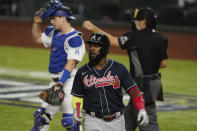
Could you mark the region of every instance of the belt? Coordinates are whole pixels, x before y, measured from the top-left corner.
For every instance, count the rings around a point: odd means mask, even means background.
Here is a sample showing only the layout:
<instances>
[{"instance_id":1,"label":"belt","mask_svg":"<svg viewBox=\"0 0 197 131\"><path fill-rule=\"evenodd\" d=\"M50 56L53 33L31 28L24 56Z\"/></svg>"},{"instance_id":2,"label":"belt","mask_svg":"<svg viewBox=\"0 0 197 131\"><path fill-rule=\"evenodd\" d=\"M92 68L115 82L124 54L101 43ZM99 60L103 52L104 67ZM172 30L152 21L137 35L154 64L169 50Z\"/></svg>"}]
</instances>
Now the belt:
<instances>
[{"instance_id":1,"label":"belt","mask_svg":"<svg viewBox=\"0 0 197 131\"><path fill-rule=\"evenodd\" d=\"M161 76L161 74L159 73L154 73L156 74L149 75L145 75L144 78L146 78L150 80L154 80L160 78Z\"/></svg>"},{"instance_id":2,"label":"belt","mask_svg":"<svg viewBox=\"0 0 197 131\"><path fill-rule=\"evenodd\" d=\"M144 79L150 80L154 80L160 78L161 76L161 74L160 73L156 73L154 74L149 75L145 75L142 77L136 77L135 80L138 81L142 81Z\"/></svg>"},{"instance_id":3,"label":"belt","mask_svg":"<svg viewBox=\"0 0 197 131\"><path fill-rule=\"evenodd\" d=\"M101 119L105 121L111 121L120 117L123 113L122 111L116 112L114 114L110 115L105 115L101 113L94 112L88 111L85 112L90 115Z\"/></svg>"}]
</instances>

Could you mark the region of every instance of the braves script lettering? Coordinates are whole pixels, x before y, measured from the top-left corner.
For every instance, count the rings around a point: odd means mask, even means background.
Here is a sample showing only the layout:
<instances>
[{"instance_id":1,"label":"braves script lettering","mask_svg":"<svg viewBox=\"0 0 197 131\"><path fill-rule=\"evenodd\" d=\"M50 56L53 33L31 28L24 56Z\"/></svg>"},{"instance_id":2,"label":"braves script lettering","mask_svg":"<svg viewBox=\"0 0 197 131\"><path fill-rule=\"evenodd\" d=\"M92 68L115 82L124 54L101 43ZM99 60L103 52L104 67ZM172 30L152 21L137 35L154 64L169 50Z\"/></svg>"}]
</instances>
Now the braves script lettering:
<instances>
[{"instance_id":1,"label":"braves script lettering","mask_svg":"<svg viewBox=\"0 0 197 131\"><path fill-rule=\"evenodd\" d=\"M115 76L111 76L111 71L109 71L106 77L98 78L93 75L92 74L88 80L88 75L85 76L83 82L84 80L84 84L88 87L92 87L90 86L95 85L96 88L107 86L112 85L115 89L120 87L120 83L119 79L117 75Z\"/></svg>"}]
</instances>

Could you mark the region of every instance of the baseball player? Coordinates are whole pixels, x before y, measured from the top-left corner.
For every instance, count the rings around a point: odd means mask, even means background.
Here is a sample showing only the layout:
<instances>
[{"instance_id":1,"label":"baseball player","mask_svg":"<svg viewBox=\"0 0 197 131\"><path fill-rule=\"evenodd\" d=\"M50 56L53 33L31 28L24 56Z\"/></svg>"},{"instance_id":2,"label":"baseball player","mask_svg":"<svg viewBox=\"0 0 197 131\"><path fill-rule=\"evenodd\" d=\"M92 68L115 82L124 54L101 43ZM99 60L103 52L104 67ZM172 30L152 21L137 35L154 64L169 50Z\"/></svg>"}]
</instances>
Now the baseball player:
<instances>
[{"instance_id":1,"label":"baseball player","mask_svg":"<svg viewBox=\"0 0 197 131\"><path fill-rule=\"evenodd\" d=\"M33 40L37 43L43 43L44 47L51 47L50 55L49 70L52 81L49 85L50 89L53 86L54 91L57 91L63 88L65 95L64 99L61 105L55 106L47 103L43 101L41 105L41 108L37 110L34 114L34 126L31 131L49 131L49 126L50 121L54 116L54 115L60 111L62 111L62 126L66 128L67 131L71 131L74 124L72 118L73 111L72 106L72 95L70 94L73 82L77 69L77 65L82 59L85 53L85 49L84 42L82 38L82 33L76 30L71 26L70 22L76 18L72 15L72 11L70 7L63 5L59 0L55 0L50 2L49 6L45 9L41 9L37 11L34 17L32 28L32 32ZM40 27L41 22L49 17L51 17L50 21L51 25L46 27L44 32L42 34Z\"/></svg>"},{"instance_id":2,"label":"baseball player","mask_svg":"<svg viewBox=\"0 0 197 131\"><path fill-rule=\"evenodd\" d=\"M115 61L111 60L107 58L107 53L108 55L110 45L109 40L104 34L94 33L96 34L92 34L87 44L88 44L90 49L89 54L89 62L81 67L77 72L74 80L73 87L71 93L73 96L73 103L79 102L83 103L83 108L85 111L84 123L84 127L85 131L125 131L125 122L123 112L124 106L123 101L123 97L122 86L130 96L132 101L133 106L135 107L138 112L138 116L137 120L141 126L146 126L149 120L145 110L143 96L139 89L137 85L133 80L131 76L125 66Z\"/></svg>"},{"instance_id":3,"label":"baseball player","mask_svg":"<svg viewBox=\"0 0 197 131\"><path fill-rule=\"evenodd\" d=\"M132 22L132 31L125 34L119 37L115 37L105 32L94 25L90 22L86 20L83 24L83 27L93 32L98 32L103 33L109 37L111 45L118 46L122 49L127 50L130 62L130 72L133 77L141 90L144 92L145 104L146 110L149 117L149 122L148 126L144 127L139 126L140 131L159 131L159 127L157 119L156 108L155 100L159 100L163 101L163 96L160 73L158 73L159 69L167 67L168 52L167 54L168 40L161 33L155 30L157 23L157 16L154 10L149 7L143 7L145 8L135 9L131 14ZM138 125L137 120L136 122L137 113L130 100L128 105L124 111L126 123L125 123L127 131L134 131Z\"/></svg>"}]
</instances>

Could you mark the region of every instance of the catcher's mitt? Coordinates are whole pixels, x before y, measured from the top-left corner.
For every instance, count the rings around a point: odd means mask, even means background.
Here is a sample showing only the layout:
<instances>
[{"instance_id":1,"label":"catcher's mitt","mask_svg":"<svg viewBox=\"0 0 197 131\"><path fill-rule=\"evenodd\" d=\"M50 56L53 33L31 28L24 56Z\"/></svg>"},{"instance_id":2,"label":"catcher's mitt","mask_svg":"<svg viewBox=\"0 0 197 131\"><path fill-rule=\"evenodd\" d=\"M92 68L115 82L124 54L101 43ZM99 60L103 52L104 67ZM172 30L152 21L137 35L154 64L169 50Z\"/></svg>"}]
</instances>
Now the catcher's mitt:
<instances>
[{"instance_id":1,"label":"catcher's mitt","mask_svg":"<svg viewBox=\"0 0 197 131\"><path fill-rule=\"evenodd\" d=\"M40 93L39 97L46 102L50 104L55 106L59 105L63 102L65 94L62 88L61 88L58 90L54 91L54 87L56 86L60 86L60 84L57 84L55 85L51 88L44 90Z\"/></svg>"}]
</instances>

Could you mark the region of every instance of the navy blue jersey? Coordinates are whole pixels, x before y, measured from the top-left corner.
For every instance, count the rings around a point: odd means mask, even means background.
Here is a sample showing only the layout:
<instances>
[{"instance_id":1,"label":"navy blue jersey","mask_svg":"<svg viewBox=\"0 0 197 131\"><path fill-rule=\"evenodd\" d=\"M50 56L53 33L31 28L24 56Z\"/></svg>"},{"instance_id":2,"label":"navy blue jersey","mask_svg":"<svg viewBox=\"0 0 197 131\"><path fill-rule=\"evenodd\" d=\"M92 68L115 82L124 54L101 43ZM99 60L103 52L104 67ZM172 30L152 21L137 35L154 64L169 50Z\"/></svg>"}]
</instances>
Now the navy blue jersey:
<instances>
[{"instance_id":1,"label":"navy blue jersey","mask_svg":"<svg viewBox=\"0 0 197 131\"><path fill-rule=\"evenodd\" d=\"M89 111L96 112L108 115L120 111L122 111L124 107L123 100L123 96L122 87L127 91L136 86L136 84L132 78L130 74L124 65L112 60L108 60L108 62L102 70L98 70L93 67L90 67L88 63L84 65L78 70L74 80L73 87L71 93L73 95L79 97L83 97L84 102L83 109Z\"/></svg>"}]
</instances>

